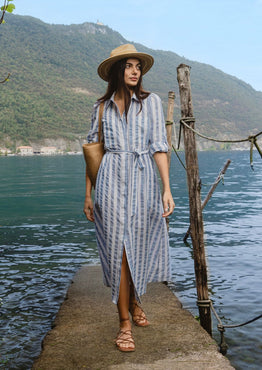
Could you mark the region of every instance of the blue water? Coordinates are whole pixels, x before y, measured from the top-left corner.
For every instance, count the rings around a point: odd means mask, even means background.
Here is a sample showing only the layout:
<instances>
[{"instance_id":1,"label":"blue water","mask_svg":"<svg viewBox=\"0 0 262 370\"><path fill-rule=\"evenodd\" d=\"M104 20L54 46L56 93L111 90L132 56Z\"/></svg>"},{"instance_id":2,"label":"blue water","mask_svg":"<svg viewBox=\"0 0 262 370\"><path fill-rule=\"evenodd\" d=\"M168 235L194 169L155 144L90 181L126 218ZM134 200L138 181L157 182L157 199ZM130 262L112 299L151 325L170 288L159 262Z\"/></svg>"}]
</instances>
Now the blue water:
<instances>
[{"instance_id":1,"label":"blue water","mask_svg":"<svg viewBox=\"0 0 262 370\"><path fill-rule=\"evenodd\" d=\"M64 298L72 277L81 265L99 263L93 224L87 222L82 212L84 192L84 162L82 156L59 156L55 157L0 157L0 296L2 303L0 310L0 368L9 369L30 369L34 359L40 352L42 339L50 328L53 320ZM211 184L228 158L233 160L225 176L224 185L220 183L204 211L206 253L208 262L210 296L216 309L225 324L241 323L262 313L261 290L262 230L262 160L255 153L254 164L255 172L249 168L249 152L200 152L199 157L201 183ZM170 240L174 287L176 294L187 309L197 316L194 271L191 242L184 244L183 238L188 226L189 215L185 171L173 155L171 173L172 190L176 203L176 210L170 221ZM229 346L228 355L232 365L238 369L260 369L262 360L262 318L252 324L234 329L226 329L226 340ZM214 337L219 340L215 319L213 319ZM202 186L202 199L207 192L210 186Z\"/></svg>"}]
</instances>

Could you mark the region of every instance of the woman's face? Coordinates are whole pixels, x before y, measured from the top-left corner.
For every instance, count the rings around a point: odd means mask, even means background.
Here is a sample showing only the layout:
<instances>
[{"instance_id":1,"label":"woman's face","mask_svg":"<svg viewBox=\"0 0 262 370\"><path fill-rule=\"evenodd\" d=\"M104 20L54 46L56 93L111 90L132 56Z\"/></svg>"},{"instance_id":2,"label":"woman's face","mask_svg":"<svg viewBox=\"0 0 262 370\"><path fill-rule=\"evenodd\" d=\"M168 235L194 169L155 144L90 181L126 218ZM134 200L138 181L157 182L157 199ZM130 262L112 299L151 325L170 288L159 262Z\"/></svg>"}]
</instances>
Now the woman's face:
<instances>
[{"instance_id":1,"label":"woman's face","mask_svg":"<svg viewBox=\"0 0 262 370\"><path fill-rule=\"evenodd\" d=\"M125 68L124 77L124 81L127 86L131 88L136 86L138 82L141 75L141 64L139 60L134 58L129 58L131 59L127 59Z\"/></svg>"}]
</instances>

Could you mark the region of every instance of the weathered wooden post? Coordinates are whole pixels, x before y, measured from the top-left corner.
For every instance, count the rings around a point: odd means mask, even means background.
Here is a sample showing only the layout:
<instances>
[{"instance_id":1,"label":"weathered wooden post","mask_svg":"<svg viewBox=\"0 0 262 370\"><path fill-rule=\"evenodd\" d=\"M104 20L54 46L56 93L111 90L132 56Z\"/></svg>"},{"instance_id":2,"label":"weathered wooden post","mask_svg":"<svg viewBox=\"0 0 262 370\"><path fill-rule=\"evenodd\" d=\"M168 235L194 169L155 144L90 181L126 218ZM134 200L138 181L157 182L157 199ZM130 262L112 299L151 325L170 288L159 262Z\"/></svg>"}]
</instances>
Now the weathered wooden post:
<instances>
[{"instance_id":1,"label":"weathered wooden post","mask_svg":"<svg viewBox=\"0 0 262 370\"><path fill-rule=\"evenodd\" d=\"M199 177L198 159L197 154L195 136L193 131L183 125L183 130L185 153L187 172L187 180L189 195L190 216L191 236L193 246L195 271L199 313L201 326L212 336L211 314L207 278L207 270L204 243L204 231L201 204L201 183ZM177 78L179 86L181 107L181 115L183 120L192 128L194 128L193 108L192 103L190 79L190 67L184 64L180 64L177 68Z\"/></svg>"},{"instance_id":2,"label":"weathered wooden post","mask_svg":"<svg viewBox=\"0 0 262 370\"><path fill-rule=\"evenodd\" d=\"M169 91L168 96L167 118L166 123L166 128L168 147L168 154L167 152L168 158L168 163L170 169L171 156L172 148L172 132L173 122L174 106L175 94L173 91Z\"/></svg>"},{"instance_id":3,"label":"weathered wooden post","mask_svg":"<svg viewBox=\"0 0 262 370\"><path fill-rule=\"evenodd\" d=\"M168 167L170 171L171 156L172 148L172 131L173 119L174 107L175 93L172 91L171 90L168 94L168 102L167 113L166 128L168 147L168 151L167 155L168 159ZM169 218L167 217L166 219L167 229L169 232Z\"/></svg>"},{"instance_id":4,"label":"weathered wooden post","mask_svg":"<svg viewBox=\"0 0 262 370\"><path fill-rule=\"evenodd\" d=\"M231 160L227 160L226 164L220 172L214 183L211 187L206 197L202 203L201 204L201 209L203 210L208 202L209 200L212 196L215 190L221 179L221 176L223 176L231 162ZM185 243L190 234L190 224L189 227L185 236L183 240Z\"/></svg>"}]
</instances>

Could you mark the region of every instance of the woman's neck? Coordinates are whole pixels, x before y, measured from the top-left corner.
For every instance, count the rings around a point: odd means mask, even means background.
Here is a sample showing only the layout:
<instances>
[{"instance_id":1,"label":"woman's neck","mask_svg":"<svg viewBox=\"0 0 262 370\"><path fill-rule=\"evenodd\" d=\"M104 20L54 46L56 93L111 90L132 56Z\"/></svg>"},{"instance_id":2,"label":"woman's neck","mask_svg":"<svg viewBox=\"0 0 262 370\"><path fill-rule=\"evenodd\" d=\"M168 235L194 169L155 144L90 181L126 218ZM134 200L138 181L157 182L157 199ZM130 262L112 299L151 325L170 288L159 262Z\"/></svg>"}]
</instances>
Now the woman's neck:
<instances>
[{"instance_id":1,"label":"woman's neck","mask_svg":"<svg viewBox=\"0 0 262 370\"><path fill-rule=\"evenodd\" d=\"M129 103L127 108L127 105L126 107L125 95L123 90L118 90L120 91L116 91L114 98L115 103L118 107L120 115L122 116L126 108L127 110L129 106ZM128 89L130 93L130 99L131 99L133 94L133 90L129 89ZM127 115L127 112L126 113Z\"/></svg>"},{"instance_id":2,"label":"woman's neck","mask_svg":"<svg viewBox=\"0 0 262 370\"><path fill-rule=\"evenodd\" d=\"M118 90L117 92L116 90L115 96L115 100L119 101L124 100L124 94L123 90ZM132 97L134 91L132 89L128 89L130 94L130 97Z\"/></svg>"},{"instance_id":3,"label":"woman's neck","mask_svg":"<svg viewBox=\"0 0 262 370\"><path fill-rule=\"evenodd\" d=\"M119 110L120 116L122 116L125 109L125 103L124 94L119 92L116 92L114 97L114 101L116 105L117 105Z\"/></svg>"}]
</instances>

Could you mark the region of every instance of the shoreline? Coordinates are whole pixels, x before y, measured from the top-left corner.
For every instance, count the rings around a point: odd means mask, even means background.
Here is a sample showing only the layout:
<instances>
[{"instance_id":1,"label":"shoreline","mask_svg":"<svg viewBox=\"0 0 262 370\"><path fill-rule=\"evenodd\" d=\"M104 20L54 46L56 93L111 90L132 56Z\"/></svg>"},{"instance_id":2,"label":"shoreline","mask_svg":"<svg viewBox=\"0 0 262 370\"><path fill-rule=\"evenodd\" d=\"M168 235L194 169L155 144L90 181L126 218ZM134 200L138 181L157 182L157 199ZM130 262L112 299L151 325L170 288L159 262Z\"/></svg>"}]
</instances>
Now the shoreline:
<instances>
[{"instance_id":1,"label":"shoreline","mask_svg":"<svg viewBox=\"0 0 262 370\"><path fill-rule=\"evenodd\" d=\"M0 152L0 158L7 157L45 157L64 156L68 156L66 155L72 156L83 155L83 151L72 152L68 151L70 152L66 152L47 154L42 153L24 154L12 153L4 154ZM235 149L198 149L197 152L231 152L231 151L235 152L239 151L240 152L244 151L248 151L251 149L247 148L239 148ZM185 150L179 150L176 152L181 153L185 152L183 151Z\"/></svg>"}]
</instances>

